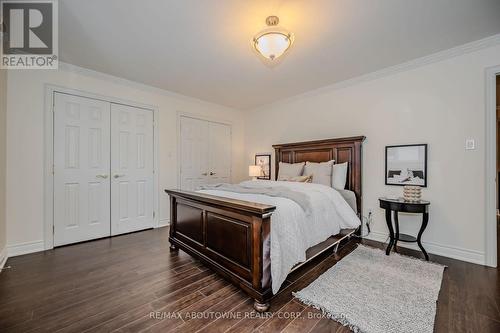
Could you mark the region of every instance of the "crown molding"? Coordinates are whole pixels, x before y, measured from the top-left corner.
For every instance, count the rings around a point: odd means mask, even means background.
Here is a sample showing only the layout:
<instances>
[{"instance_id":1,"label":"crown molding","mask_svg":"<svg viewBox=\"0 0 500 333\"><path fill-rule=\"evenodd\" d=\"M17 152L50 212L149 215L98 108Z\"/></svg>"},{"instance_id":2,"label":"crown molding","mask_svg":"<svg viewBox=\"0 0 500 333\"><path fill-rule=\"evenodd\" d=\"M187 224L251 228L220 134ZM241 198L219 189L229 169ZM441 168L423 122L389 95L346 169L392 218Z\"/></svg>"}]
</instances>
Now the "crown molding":
<instances>
[{"instance_id":1,"label":"crown molding","mask_svg":"<svg viewBox=\"0 0 500 333\"><path fill-rule=\"evenodd\" d=\"M435 63L495 46L500 45L500 33L492 36L465 44L415 59L396 65L392 66L373 72L335 83L292 96L288 97L266 104L253 108L245 109L249 111L256 111L273 106L292 102L304 98L320 95L330 91L338 90L366 82L390 76Z\"/></svg>"},{"instance_id":2,"label":"crown molding","mask_svg":"<svg viewBox=\"0 0 500 333\"><path fill-rule=\"evenodd\" d=\"M239 111L239 109L233 108L223 105L204 100L189 96L152 86L127 79L109 74L82 67L61 61L59 63L59 70L75 73L89 77L106 81L147 92L161 95L188 102L196 103L200 105L222 108L231 111Z\"/></svg>"},{"instance_id":3,"label":"crown molding","mask_svg":"<svg viewBox=\"0 0 500 333\"><path fill-rule=\"evenodd\" d=\"M319 95L331 91L353 86L362 83L386 77L452 58L495 46L500 44L500 34L492 36L418 58L390 67L325 86L271 102L254 108L234 108L189 96L119 77L60 61L59 66L60 70L71 72L107 81L137 89L147 92L154 93L184 101L194 102L200 105L222 108L233 111L257 111L272 106L291 102L303 98Z\"/></svg>"}]
</instances>

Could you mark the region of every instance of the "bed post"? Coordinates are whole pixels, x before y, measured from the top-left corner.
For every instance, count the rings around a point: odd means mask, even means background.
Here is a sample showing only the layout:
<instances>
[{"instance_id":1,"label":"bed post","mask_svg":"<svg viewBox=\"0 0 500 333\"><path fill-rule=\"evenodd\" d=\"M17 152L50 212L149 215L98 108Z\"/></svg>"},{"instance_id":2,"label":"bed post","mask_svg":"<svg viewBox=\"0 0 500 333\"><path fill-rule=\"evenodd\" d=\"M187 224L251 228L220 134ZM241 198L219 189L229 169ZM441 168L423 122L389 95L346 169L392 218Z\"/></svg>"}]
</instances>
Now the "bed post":
<instances>
[{"instance_id":1,"label":"bed post","mask_svg":"<svg viewBox=\"0 0 500 333\"><path fill-rule=\"evenodd\" d=\"M353 173L354 173L353 178L354 179L353 183L353 190L356 194L357 208L357 212L358 216L361 221L361 224L355 234L360 237L362 236L363 219L362 192L362 144L365 139L365 136L359 138L359 140L355 141L354 144Z\"/></svg>"},{"instance_id":2,"label":"bed post","mask_svg":"<svg viewBox=\"0 0 500 333\"><path fill-rule=\"evenodd\" d=\"M170 219L169 238L172 240L175 228L177 216L176 207L177 209L176 201L176 197L174 196L170 196ZM171 241L170 240L170 244L169 248L171 252L178 252L178 246L176 245Z\"/></svg>"},{"instance_id":3,"label":"bed post","mask_svg":"<svg viewBox=\"0 0 500 333\"><path fill-rule=\"evenodd\" d=\"M252 285L255 290L266 290L270 288L270 279L267 281L263 280L265 267L264 266L264 246L266 239L269 239L270 233L271 213L268 213L258 217L252 217L252 231L253 235L252 240L252 250L253 256L252 260L253 270L255 273L252 277ZM269 295L259 295L259 297L254 298L254 309L259 312L264 312L268 310L270 306L269 300L273 296L268 294ZM266 276L270 276L270 272L268 271Z\"/></svg>"}]
</instances>

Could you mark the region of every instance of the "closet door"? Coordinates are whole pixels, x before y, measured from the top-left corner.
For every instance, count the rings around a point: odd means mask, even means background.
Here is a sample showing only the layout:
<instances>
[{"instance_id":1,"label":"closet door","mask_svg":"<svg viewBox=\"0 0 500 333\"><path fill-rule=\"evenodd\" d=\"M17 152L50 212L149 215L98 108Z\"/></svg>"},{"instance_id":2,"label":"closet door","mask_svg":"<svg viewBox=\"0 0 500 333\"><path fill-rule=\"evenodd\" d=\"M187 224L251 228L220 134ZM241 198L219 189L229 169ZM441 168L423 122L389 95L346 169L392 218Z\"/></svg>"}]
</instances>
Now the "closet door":
<instances>
[{"instance_id":1,"label":"closet door","mask_svg":"<svg viewBox=\"0 0 500 333\"><path fill-rule=\"evenodd\" d=\"M111 234L115 235L153 227L153 202L154 194L153 184L154 174L153 111L117 104L111 104L111 172L112 176L111 183Z\"/></svg>"},{"instance_id":2,"label":"closet door","mask_svg":"<svg viewBox=\"0 0 500 333\"><path fill-rule=\"evenodd\" d=\"M209 180L209 142L208 137L209 129L207 121L182 116L180 119L180 137L180 185L181 189L191 191L195 190L198 186L208 184Z\"/></svg>"},{"instance_id":3,"label":"closet door","mask_svg":"<svg viewBox=\"0 0 500 333\"><path fill-rule=\"evenodd\" d=\"M231 129L229 125L218 123L210 122L208 126L209 134L208 138L209 146L209 183L230 183L231 157Z\"/></svg>"},{"instance_id":4,"label":"closet door","mask_svg":"<svg viewBox=\"0 0 500 333\"><path fill-rule=\"evenodd\" d=\"M56 246L103 237L110 236L110 103L61 93L55 93L54 100L54 245Z\"/></svg>"}]
</instances>

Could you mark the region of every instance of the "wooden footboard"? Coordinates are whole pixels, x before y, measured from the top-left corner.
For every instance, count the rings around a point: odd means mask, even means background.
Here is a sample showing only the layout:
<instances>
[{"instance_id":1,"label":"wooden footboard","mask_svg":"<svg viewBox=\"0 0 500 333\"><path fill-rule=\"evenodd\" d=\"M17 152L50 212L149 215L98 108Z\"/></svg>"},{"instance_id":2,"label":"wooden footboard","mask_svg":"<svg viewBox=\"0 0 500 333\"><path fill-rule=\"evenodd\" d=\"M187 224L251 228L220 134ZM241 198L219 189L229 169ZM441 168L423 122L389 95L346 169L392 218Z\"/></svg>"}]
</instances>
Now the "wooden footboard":
<instances>
[{"instance_id":1,"label":"wooden footboard","mask_svg":"<svg viewBox=\"0 0 500 333\"><path fill-rule=\"evenodd\" d=\"M208 195L194 192L175 190L164 190L170 195L171 219L169 242L172 250L181 249L204 262L208 266L234 283L256 300L255 308L261 311L266 311L272 296L270 270L264 268L264 241L269 238L271 213L275 210L274 206L260 204Z\"/></svg>"}]
</instances>

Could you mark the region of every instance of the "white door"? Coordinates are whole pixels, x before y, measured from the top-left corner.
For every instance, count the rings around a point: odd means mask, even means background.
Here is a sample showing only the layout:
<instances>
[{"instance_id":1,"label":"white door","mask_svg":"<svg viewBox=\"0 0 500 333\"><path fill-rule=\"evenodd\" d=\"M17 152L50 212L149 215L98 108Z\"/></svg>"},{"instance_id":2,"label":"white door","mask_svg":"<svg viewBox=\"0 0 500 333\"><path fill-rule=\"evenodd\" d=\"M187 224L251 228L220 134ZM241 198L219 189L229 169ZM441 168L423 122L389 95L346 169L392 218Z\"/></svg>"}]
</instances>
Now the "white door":
<instances>
[{"instance_id":1,"label":"white door","mask_svg":"<svg viewBox=\"0 0 500 333\"><path fill-rule=\"evenodd\" d=\"M191 191L195 190L201 185L225 182L226 183L230 182L231 158L231 128L229 125L182 116L180 120L180 174L181 172L180 183L181 189Z\"/></svg>"},{"instance_id":2,"label":"white door","mask_svg":"<svg viewBox=\"0 0 500 333\"><path fill-rule=\"evenodd\" d=\"M154 175L153 111L117 104L111 104L111 234L115 235L153 227L154 193L153 181Z\"/></svg>"},{"instance_id":3,"label":"white door","mask_svg":"<svg viewBox=\"0 0 500 333\"><path fill-rule=\"evenodd\" d=\"M181 189L191 191L195 190L198 186L208 184L209 162L209 157L208 126L208 122L201 120L188 117L181 117L180 124L180 133L181 137L180 141L181 177Z\"/></svg>"},{"instance_id":4,"label":"white door","mask_svg":"<svg viewBox=\"0 0 500 333\"><path fill-rule=\"evenodd\" d=\"M210 183L230 183L231 157L231 129L228 125L219 123L209 122L208 129L209 127L209 135L208 139L209 145L209 173Z\"/></svg>"},{"instance_id":5,"label":"white door","mask_svg":"<svg viewBox=\"0 0 500 333\"><path fill-rule=\"evenodd\" d=\"M56 246L103 237L110 236L110 103L66 94L56 93L54 98L54 245Z\"/></svg>"}]
</instances>

